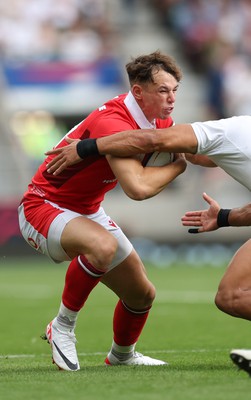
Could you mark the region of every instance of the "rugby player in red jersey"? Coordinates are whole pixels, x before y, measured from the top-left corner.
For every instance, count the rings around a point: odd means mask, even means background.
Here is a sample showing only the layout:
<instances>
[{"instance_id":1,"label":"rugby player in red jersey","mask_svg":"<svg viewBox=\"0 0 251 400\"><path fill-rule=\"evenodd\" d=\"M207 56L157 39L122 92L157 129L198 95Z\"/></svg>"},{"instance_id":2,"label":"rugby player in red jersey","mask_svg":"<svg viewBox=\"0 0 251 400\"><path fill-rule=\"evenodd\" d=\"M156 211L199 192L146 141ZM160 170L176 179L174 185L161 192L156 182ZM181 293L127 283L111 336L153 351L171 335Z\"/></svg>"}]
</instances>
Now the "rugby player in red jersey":
<instances>
[{"instance_id":1,"label":"rugby player in red jersey","mask_svg":"<svg viewBox=\"0 0 251 400\"><path fill-rule=\"evenodd\" d=\"M220 166L226 173L249 190L251 190L251 142L250 138L251 126L251 115L242 115L213 121L195 122L191 124L183 124L160 130L142 130L121 132L111 137L102 138L85 141L70 140L69 146L64 148L51 150L46 153L57 155L47 166L48 171L56 176L61 173L68 166L78 163L81 159L94 154L112 154L116 156L127 156L135 154L140 154L147 151L176 152L185 152L188 159L195 164L210 167ZM220 310L235 317L251 320L251 273L251 238L240 247L231 260L227 269L220 282L215 299L215 303ZM182 218L182 225L195 227L189 229L189 233L200 233L213 231L222 227L235 226L251 226L251 203L231 209L222 209L216 201L204 192L203 197L210 207L206 210L189 211ZM229 354L234 363L251 375L251 349L233 349Z\"/></svg>"},{"instance_id":2,"label":"rugby player in red jersey","mask_svg":"<svg viewBox=\"0 0 251 400\"><path fill-rule=\"evenodd\" d=\"M163 365L168 363L141 354L135 351L135 347L146 321L155 296L155 288L148 278L143 264L132 245L120 228L105 212L101 205L106 193L114 188L119 182L126 195L135 200L144 200L156 195L187 168L183 155L176 154L174 162L162 167L143 167L138 156L123 158L99 155L87 157L79 163L68 167L59 175L50 174L47 170L47 166L54 156L50 155L39 168L25 192L19 208L19 216L20 228L24 238L34 248L56 262L70 261L65 280L65 285L58 314L47 326L46 337L51 346L53 360L60 369L75 371L80 368L75 345L76 341L74 331L78 314L83 307L90 293L100 281L118 296L118 302L115 308L113 322L113 339L111 348L104 362L108 365ZM172 58L157 51L151 54L137 57L127 64L126 68L130 84L130 91L109 101L94 111L68 133L67 137L74 139L96 138L111 135L123 130L167 128L174 124L170 116L174 108L176 94L181 77L181 71ZM68 145L66 136L56 147L60 147Z\"/></svg>"}]
</instances>

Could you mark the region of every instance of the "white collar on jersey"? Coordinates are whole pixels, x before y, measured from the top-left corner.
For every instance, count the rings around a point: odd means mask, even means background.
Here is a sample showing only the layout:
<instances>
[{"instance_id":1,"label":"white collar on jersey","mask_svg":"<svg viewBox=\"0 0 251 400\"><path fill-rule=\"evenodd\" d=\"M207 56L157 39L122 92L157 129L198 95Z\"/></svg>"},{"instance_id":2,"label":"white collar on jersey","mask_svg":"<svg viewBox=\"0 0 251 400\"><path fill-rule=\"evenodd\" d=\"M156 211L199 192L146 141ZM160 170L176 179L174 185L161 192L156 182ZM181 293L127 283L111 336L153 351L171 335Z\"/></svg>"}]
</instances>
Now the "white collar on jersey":
<instances>
[{"instance_id":1,"label":"white collar on jersey","mask_svg":"<svg viewBox=\"0 0 251 400\"><path fill-rule=\"evenodd\" d=\"M129 91L124 101L125 104L132 116L141 129L155 129L156 127L155 120L151 123L148 121L143 112L136 101L131 91Z\"/></svg>"}]
</instances>

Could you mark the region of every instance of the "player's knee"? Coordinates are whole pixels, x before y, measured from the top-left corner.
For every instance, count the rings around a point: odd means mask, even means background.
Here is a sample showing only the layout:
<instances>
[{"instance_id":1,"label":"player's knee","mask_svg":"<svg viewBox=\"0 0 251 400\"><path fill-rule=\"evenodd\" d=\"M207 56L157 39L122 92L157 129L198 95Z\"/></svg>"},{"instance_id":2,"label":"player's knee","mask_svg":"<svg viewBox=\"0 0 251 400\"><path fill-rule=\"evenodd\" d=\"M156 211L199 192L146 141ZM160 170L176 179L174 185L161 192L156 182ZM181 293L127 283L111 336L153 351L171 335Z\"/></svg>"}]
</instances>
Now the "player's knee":
<instances>
[{"instance_id":1,"label":"player's knee","mask_svg":"<svg viewBox=\"0 0 251 400\"><path fill-rule=\"evenodd\" d=\"M95 249L96 249L93 255L92 254L93 259L93 263L95 267L101 270L106 271L108 267L111 263L114 257L117 250L118 244L118 243L115 237L111 235L108 235L105 240L100 239L99 241L95 243Z\"/></svg>"},{"instance_id":2,"label":"player's knee","mask_svg":"<svg viewBox=\"0 0 251 400\"><path fill-rule=\"evenodd\" d=\"M156 295L156 290L153 284L151 283L149 286L149 287L146 297L145 296L146 307L150 307L153 303L155 299Z\"/></svg>"},{"instance_id":3,"label":"player's knee","mask_svg":"<svg viewBox=\"0 0 251 400\"><path fill-rule=\"evenodd\" d=\"M222 311L226 313L234 316L238 315L238 311L239 297L238 290L230 289L224 288L226 289L219 289L215 297L215 303L218 308Z\"/></svg>"},{"instance_id":4,"label":"player's knee","mask_svg":"<svg viewBox=\"0 0 251 400\"><path fill-rule=\"evenodd\" d=\"M219 310L224 311L224 308L226 297L224 297L222 291L218 291L216 294L215 299L215 304Z\"/></svg>"},{"instance_id":5,"label":"player's knee","mask_svg":"<svg viewBox=\"0 0 251 400\"><path fill-rule=\"evenodd\" d=\"M141 310L146 309L151 307L154 301L156 295L156 291L154 285L150 282L148 282L148 285L144 287L144 289L139 294L138 299L135 299L134 309L135 308Z\"/></svg>"}]
</instances>

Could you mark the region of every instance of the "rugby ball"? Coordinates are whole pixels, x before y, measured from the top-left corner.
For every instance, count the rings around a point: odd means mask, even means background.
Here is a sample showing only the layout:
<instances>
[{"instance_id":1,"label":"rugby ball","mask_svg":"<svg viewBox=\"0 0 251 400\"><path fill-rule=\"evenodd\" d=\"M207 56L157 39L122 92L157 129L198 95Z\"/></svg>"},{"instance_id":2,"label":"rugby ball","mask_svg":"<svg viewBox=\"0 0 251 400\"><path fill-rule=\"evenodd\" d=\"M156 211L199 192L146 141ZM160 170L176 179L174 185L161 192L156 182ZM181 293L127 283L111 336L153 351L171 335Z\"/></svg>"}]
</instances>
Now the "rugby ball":
<instances>
[{"instance_id":1,"label":"rugby ball","mask_svg":"<svg viewBox=\"0 0 251 400\"><path fill-rule=\"evenodd\" d=\"M145 166L151 167L155 166L158 167L167 165L174 161L174 155L173 153L165 152L159 152L155 151L157 152L150 153L143 156L142 161L142 165Z\"/></svg>"}]
</instances>

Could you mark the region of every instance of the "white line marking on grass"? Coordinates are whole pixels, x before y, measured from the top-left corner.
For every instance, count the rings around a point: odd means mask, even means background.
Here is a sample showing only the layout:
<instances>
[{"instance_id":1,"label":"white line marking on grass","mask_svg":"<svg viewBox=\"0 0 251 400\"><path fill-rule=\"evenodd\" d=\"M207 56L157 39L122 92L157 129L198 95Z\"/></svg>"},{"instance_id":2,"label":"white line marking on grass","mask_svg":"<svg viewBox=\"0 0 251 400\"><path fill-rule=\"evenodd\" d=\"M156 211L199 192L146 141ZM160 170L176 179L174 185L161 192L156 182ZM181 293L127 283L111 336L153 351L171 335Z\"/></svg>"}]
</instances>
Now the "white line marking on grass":
<instances>
[{"instance_id":1,"label":"white line marking on grass","mask_svg":"<svg viewBox=\"0 0 251 400\"><path fill-rule=\"evenodd\" d=\"M145 353L150 354L166 354L185 353L209 353L222 352L229 351L229 349L184 349L182 350L176 349L168 350L155 350L145 351ZM51 356L48 354L9 354L5 355L0 355L0 359L11 359L32 358L47 357ZM105 356L108 352L97 352L85 353L81 352L83 353L78 353L78 356L85 357Z\"/></svg>"},{"instance_id":2,"label":"white line marking on grass","mask_svg":"<svg viewBox=\"0 0 251 400\"><path fill-rule=\"evenodd\" d=\"M155 302L158 303L182 303L180 304L187 303L193 304L202 303L209 304L214 302L215 292L195 291L178 291L162 290L158 290L157 293Z\"/></svg>"},{"instance_id":3,"label":"white line marking on grass","mask_svg":"<svg viewBox=\"0 0 251 400\"><path fill-rule=\"evenodd\" d=\"M25 299L42 299L51 297L54 293L53 289L49 285L43 284L23 284L21 285L13 283L10 287L0 283L0 297L6 298ZM189 303L193 304L200 303L210 303L214 300L215 292L207 291L176 291L166 289L166 290L157 290L156 302L163 303Z\"/></svg>"},{"instance_id":4,"label":"white line marking on grass","mask_svg":"<svg viewBox=\"0 0 251 400\"><path fill-rule=\"evenodd\" d=\"M0 296L1 298L28 299L42 299L46 298L54 296L53 295L53 287L52 289L49 285L43 284L22 284L22 285L14 283L10 285L0 284Z\"/></svg>"},{"instance_id":5,"label":"white line marking on grass","mask_svg":"<svg viewBox=\"0 0 251 400\"><path fill-rule=\"evenodd\" d=\"M0 359L7 359L12 358L10 359L17 358L34 358L37 356L33 354L9 354L7 355L0 355Z\"/></svg>"}]
</instances>

